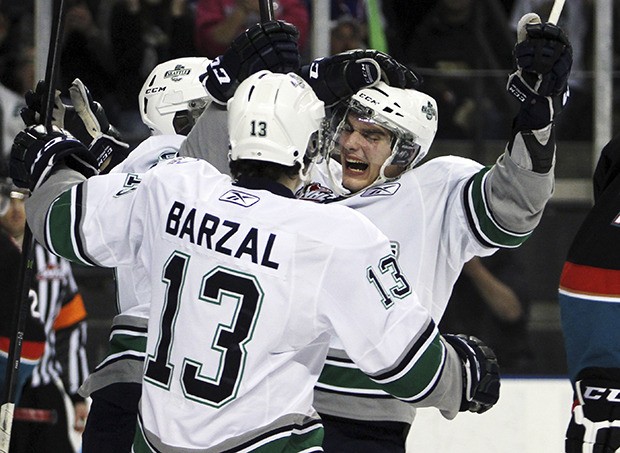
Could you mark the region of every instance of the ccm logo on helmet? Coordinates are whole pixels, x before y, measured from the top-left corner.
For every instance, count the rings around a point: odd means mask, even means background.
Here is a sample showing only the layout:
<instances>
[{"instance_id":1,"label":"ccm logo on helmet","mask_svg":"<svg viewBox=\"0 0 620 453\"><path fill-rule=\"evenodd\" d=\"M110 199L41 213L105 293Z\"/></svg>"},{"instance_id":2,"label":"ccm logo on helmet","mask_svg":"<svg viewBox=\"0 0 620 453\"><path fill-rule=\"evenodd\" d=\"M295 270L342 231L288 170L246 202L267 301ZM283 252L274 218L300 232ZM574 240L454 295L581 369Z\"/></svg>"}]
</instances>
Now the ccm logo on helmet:
<instances>
[{"instance_id":1,"label":"ccm logo on helmet","mask_svg":"<svg viewBox=\"0 0 620 453\"><path fill-rule=\"evenodd\" d=\"M145 92L145 94L151 94L161 92L166 90L166 87L155 87L151 88L148 88Z\"/></svg>"},{"instance_id":2,"label":"ccm logo on helmet","mask_svg":"<svg viewBox=\"0 0 620 453\"><path fill-rule=\"evenodd\" d=\"M584 399L597 400L604 398L611 402L620 403L620 389L609 388L599 387L593 387L587 386L584 395Z\"/></svg>"},{"instance_id":3,"label":"ccm logo on helmet","mask_svg":"<svg viewBox=\"0 0 620 453\"><path fill-rule=\"evenodd\" d=\"M369 102L376 105L378 104L378 102L366 94L365 93L361 93L359 94L360 98L361 98L368 101Z\"/></svg>"}]
</instances>

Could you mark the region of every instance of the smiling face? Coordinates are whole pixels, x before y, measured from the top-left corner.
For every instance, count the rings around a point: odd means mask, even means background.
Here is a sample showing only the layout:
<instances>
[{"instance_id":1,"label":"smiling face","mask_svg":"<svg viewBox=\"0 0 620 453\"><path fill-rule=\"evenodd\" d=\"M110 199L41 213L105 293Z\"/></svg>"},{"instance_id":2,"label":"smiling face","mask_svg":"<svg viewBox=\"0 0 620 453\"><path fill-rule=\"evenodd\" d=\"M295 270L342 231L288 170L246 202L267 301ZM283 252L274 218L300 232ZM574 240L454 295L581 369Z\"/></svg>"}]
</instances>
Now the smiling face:
<instances>
[{"instance_id":1,"label":"smiling face","mask_svg":"<svg viewBox=\"0 0 620 453\"><path fill-rule=\"evenodd\" d=\"M348 113L337 140L341 155L342 173L342 183L344 187L352 192L356 192L369 186L379 178L382 165L391 155L392 133L386 129L371 121L360 118L352 113ZM387 178L396 177L404 168L389 165L384 172Z\"/></svg>"}]
</instances>

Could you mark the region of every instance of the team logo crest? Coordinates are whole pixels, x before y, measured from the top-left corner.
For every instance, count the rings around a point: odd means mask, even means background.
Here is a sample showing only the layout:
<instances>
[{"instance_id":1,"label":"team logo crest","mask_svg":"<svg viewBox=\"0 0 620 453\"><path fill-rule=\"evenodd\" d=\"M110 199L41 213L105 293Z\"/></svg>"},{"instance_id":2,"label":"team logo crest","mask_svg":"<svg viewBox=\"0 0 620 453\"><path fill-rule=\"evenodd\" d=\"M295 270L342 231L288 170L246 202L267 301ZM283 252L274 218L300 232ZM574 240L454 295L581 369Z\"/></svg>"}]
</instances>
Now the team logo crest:
<instances>
[{"instance_id":1,"label":"team logo crest","mask_svg":"<svg viewBox=\"0 0 620 453\"><path fill-rule=\"evenodd\" d=\"M432 119L437 117L437 112L435 108L431 102L429 101L426 106L422 106L422 112L426 114L426 118L429 120L433 120Z\"/></svg>"},{"instance_id":2,"label":"team logo crest","mask_svg":"<svg viewBox=\"0 0 620 453\"><path fill-rule=\"evenodd\" d=\"M192 70L187 68L182 65L176 65L174 69L172 70L166 71L164 74L164 78L171 78L174 82L179 81L183 78L182 77L189 75L191 71Z\"/></svg>"},{"instance_id":3,"label":"team logo crest","mask_svg":"<svg viewBox=\"0 0 620 453\"><path fill-rule=\"evenodd\" d=\"M391 196L398 191L400 187L400 183L388 183L377 186L368 188L359 196L363 197Z\"/></svg>"},{"instance_id":4,"label":"team logo crest","mask_svg":"<svg viewBox=\"0 0 620 453\"><path fill-rule=\"evenodd\" d=\"M321 202L331 199L336 198L336 194L330 189L324 186L317 182L314 182L309 184L296 193L296 197L299 199Z\"/></svg>"},{"instance_id":5,"label":"team logo crest","mask_svg":"<svg viewBox=\"0 0 620 453\"><path fill-rule=\"evenodd\" d=\"M219 200L236 204L243 207L249 207L257 203L261 199L254 195L237 190L232 189L228 191L218 198Z\"/></svg>"}]
</instances>

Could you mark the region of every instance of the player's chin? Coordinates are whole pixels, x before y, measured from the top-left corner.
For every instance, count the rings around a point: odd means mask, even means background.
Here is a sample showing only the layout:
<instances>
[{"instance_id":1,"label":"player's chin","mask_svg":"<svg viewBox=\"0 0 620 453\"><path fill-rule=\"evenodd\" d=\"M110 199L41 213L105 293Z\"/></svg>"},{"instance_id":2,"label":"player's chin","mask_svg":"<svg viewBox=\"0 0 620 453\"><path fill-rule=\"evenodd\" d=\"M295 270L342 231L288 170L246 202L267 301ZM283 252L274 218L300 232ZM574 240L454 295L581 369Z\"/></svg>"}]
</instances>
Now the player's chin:
<instances>
[{"instance_id":1,"label":"player's chin","mask_svg":"<svg viewBox=\"0 0 620 453\"><path fill-rule=\"evenodd\" d=\"M342 181L344 187L352 192L356 192L363 189L372 183L374 181L374 177L372 181L368 171L362 172L356 172L345 169L343 172Z\"/></svg>"}]
</instances>

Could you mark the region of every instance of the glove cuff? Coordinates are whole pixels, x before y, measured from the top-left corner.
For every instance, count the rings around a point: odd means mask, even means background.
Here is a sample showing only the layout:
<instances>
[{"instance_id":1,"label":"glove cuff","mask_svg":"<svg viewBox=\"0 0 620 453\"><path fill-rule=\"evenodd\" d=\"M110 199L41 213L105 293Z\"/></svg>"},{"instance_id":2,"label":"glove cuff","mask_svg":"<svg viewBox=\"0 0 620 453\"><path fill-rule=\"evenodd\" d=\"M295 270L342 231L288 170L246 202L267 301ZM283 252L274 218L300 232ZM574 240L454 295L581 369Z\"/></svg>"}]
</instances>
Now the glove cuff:
<instances>
[{"instance_id":1,"label":"glove cuff","mask_svg":"<svg viewBox=\"0 0 620 453\"><path fill-rule=\"evenodd\" d=\"M101 173L107 173L115 166L126 158L129 153L129 145L109 135L102 134L94 139L89 148L90 153L95 157L97 164L97 168L101 169Z\"/></svg>"}]
</instances>

